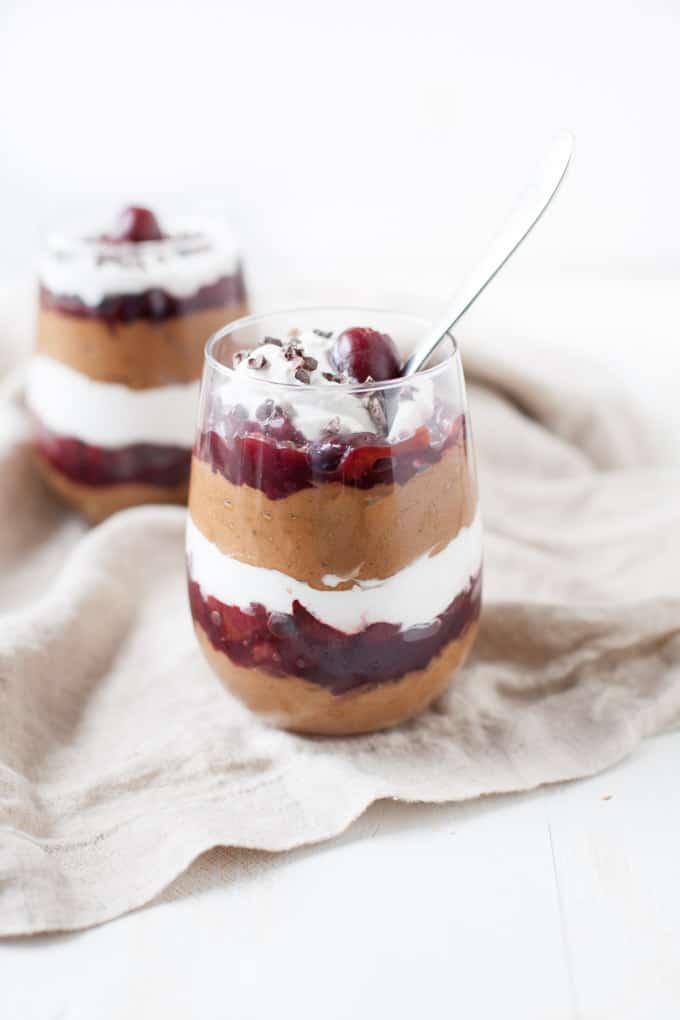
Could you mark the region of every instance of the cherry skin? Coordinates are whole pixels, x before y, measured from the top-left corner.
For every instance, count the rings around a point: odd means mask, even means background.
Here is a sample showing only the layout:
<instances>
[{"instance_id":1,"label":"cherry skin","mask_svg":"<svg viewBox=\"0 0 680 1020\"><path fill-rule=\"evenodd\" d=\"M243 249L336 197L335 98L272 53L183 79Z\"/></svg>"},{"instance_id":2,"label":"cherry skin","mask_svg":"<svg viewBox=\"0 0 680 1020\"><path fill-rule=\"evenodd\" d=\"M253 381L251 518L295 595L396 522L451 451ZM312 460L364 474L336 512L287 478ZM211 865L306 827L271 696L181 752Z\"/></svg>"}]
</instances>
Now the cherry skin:
<instances>
[{"instance_id":1,"label":"cherry skin","mask_svg":"<svg viewBox=\"0 0 680 1020\"><path fill-rule=\"evenodd\" d=\"M145 208L131 206L122 210L117 219L112 231L105 236L105 240L113 243L156 241L162 240L164 236L153 212Z\"/></svg>"},{"instance_id":2,"label":"cherry skin","mask_svg":"<svg viewBox=\"0 0 680 1020\"><path fill-rule=\"evenodd\" d=\"M344 373L361 384L369 378L379 382L395 378L400 375L400 364L396 347L390 336L368 327L353 327L343 331L335 340L331 352L331 359L339 372Z\"/></svg>"}]
</instances>

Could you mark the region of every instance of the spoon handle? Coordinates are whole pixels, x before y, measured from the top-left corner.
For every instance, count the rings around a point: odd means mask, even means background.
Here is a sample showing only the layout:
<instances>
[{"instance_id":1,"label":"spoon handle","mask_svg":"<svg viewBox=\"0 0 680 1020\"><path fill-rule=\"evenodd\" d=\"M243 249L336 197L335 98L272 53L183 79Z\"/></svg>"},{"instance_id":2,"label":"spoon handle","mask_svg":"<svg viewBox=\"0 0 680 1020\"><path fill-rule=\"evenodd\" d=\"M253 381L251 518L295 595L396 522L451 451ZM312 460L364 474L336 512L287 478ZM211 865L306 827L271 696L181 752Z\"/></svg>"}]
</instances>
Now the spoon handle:
<instances>
[{"instance_id":1,"label":"spoon handle","mask_svg":"<svg viewBox=\"0 0 680 1020\"><path fill-rule=\"evenodd\" d=\"M563 131L556 137L505 223L478 264L449 302L444 312L431 328L404 365L401 376L411 375L422 367L445 334L454 326L490 282L534 227L554 197L565 175L573 153L574 138L570 131Z\"/></svg>"}]
</instances>

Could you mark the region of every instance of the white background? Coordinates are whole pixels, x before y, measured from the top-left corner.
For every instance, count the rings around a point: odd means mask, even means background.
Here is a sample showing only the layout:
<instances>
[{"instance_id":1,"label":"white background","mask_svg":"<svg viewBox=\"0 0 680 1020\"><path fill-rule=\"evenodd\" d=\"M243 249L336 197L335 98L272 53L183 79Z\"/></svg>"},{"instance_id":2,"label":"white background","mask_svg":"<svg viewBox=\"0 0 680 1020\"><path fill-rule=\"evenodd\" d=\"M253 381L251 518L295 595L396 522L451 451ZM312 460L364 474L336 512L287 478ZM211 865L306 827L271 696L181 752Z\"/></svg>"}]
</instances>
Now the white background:
<instances>
[{"instance_id":1,"label":"white background","mask_svg":"<svg viewBox=\"0 0 680 1020\"><path fill-rule=\"evenodd\" d=\"M106 217L118 202L165 200L164 207L219 203L230 212L254 272L262 256L397 255L417 263L424 256L446 256L454 268L485 244L547 142L559 127L571 127L577 134L578 157L561 202L511 271L528 277L567 274L668 278L680 271L678 182L680 178L678 131L680 6L676 0L464 0L342 0L250 0L174 2L2 0L0 18L0 174L0 269L19 272L30 267L38 228L85 208Z\"/></svg>"}]
</instances>

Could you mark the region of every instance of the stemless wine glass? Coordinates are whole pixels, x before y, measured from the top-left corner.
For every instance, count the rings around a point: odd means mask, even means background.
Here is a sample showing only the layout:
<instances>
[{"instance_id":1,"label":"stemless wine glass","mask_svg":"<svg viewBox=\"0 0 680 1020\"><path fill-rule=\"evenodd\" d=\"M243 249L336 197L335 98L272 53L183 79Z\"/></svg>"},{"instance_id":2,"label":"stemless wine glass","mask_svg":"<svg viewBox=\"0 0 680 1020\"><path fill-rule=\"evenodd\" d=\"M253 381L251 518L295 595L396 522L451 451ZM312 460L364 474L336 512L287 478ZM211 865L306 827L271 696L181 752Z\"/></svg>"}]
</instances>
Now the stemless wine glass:
<instances>
[{"instance_id":1,"label":"stemless wine glass","mask_svg":"<svg viewBox=\"0 0 680 1020\"><path fill-rule=\"evenodd\" d=\"M325 337L351 326L368 326L390 335L404 358L428 324L414 317L375 310L338 307L294 310L240 319L217 332L206 345L197 434L192 463L187 534L187 561L191 612L202 651L226 687L254 711L278 727L316 734L351 734L386 728L417 714L445 689L469 652L477 632L481 598L481 531L474 461L461 362L453 337L429 368L409 378L382 383L305 385L276 382L234 369L234 352L312 332Z\"/></svg>"},{"instance_id":2,"label":"stemless wine glass","mask_svg":"<svg viewBox=\"0 0 680 1020\"><path fill-rule=\"evenodd\" d=\"M205 339L225 322L247 312L240 258L229 233L219 221L171 220L164 233L150 210L131 208L122 214L129 236L96 235L83 228L49 236L41 264L36 350L29 369L26 399L33 421L36 464L51 488L93 522L121 509L141 503L186 502L194 427Z\"/></svg>"}]
</instances>

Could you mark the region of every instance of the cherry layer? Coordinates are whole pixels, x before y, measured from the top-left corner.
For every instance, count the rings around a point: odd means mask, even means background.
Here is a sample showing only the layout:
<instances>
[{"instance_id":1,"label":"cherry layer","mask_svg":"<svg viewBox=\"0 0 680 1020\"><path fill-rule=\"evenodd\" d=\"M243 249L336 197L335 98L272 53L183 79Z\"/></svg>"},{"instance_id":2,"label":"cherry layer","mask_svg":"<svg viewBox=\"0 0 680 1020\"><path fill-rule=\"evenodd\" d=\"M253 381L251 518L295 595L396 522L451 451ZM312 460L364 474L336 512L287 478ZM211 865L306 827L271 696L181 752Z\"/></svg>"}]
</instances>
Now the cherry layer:
<instances>
[{"instance_id":1,"label":"cherry layer","mask_svg":"<svg viewBox=\"0 0 680 1020\"><path fill-rule=\"evenodd\" d=\"M398 441L381 440L371 433L338 434L311 442L286 419L273 419L277 424L245 420L233 414L226 416L217 427L198 433L194 454L234 485L246 485L261 490L271 499L278 499L318 484L338 482L351 487L367 489L379 484L402 484L439 460L447 449L465 442L465 416L449 417L440 406L432 419L408 438Z\"/></svg>"},{"instance_id":2,"label":"cherry layer","mask_svg":"<svg viewBox=\"0 0 680 1020\"><path fill-rule=\"evenodd\" d=\"M40 292L40 304L43 309L81 318L99 320L110 326L141 320L161 321L177 316L206 309L243 304L245 300L245 286L240 268L236 273L222 277L215 282L200 288L191 296L179 298L160 288L154 288L138 293L109 295L96 306L87 305L76 295L56 295L41 285Z\"/></svg>"},{"instance_id":3,"label":"cherry layer","mask_svg":"<svg viewBox=\"0 0 680 1020\"><path fill-rule=\"evenodd\" d=\"M191 452L183 447L139 443L117 448L103 448L87 444L76 438L59 436L46 429L41 423L34 423L34 445L40 456L53 468L76 483L92 486L105 486L126 483L139 483L162 487L174 487L189 480Z\"/></svg>"},{"instance_id":4,"label":"cherry layer","mask_svg":"<svg viewBox=\"0 0 680 1020\"><path fill-rule=\"evenodd\" d=\"M357 633L349 634L322 623L297 601L293 603L292 614L270 613L263 605L251 605L246 612L235 606L225 605L217 599L203 594L197 582L192 579L189 564L189 597L193 619L204 631L213 647L226 655L236 666L260 669L276 677L295 676L318 685L336 695L399 680L411 671L424 669L449 643L462 637L467 627L479 618L481 603L481 570L470 583L431 624L401 630L397 624L375 623Z\"/></svg>"}]
</instances>

